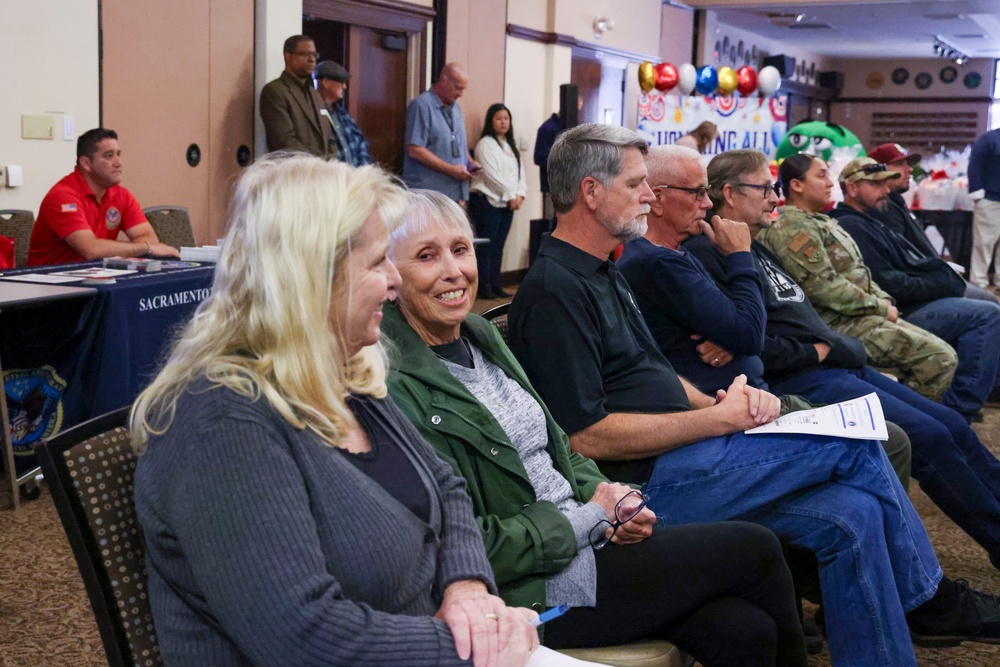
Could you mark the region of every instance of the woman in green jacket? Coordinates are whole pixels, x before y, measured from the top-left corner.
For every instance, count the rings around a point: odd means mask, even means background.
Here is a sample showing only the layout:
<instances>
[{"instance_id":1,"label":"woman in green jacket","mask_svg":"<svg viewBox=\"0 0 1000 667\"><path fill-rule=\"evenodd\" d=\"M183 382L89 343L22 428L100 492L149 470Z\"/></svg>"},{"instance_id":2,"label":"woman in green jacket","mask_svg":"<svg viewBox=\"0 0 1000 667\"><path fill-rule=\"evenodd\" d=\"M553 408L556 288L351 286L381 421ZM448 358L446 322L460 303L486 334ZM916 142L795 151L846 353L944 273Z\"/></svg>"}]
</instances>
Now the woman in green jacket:
<instances>
[{"instance_id":1,"label":"woman in green jacket","mask_svg":"<svg viewBox=\"0 0 1000 667\"><path fill-rule=\"evenodd\" d=\"M402 276L398 302L385 308L383 330L396 349L397 368L389 378L390 394L440 455L465 479L500 592L507 603L540 609L566 603L574 609L546 625L543 642L553 648L591 647L649 639L669 640L706 665L806 665L804 646L788 572L775 536L759 526L738 522L654 528L655 518L637 490L604 479L593 462L570 451L568 439L557 426L495 328L471 312L478 281L471 229L463 211L452 201L434 192L411 192L411 208L405 222L392 234L390 253Z\"/></svg>"}]
</instances>

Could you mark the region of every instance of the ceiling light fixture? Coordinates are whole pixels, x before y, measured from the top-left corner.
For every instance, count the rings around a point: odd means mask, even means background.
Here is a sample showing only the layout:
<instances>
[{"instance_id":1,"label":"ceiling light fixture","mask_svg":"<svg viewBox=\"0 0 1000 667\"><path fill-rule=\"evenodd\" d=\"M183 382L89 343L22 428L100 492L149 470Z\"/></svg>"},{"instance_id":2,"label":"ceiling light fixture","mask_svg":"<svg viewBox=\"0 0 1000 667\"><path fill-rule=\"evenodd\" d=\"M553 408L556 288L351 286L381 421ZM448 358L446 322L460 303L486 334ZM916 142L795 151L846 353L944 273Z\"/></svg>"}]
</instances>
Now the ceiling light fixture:
<instances>
[{"instance_id":1,"label":"ceiling light fixture","mask_svg":"<svg viewBox=\"0 0 1000 667\"><path fill-rule=\"evenodd\" d=\"M957 64L961 66L968 62L969 56L960 49L947 41L939 35L935 35L934 40L934 51L937 56L952 60Z\"/></svg>"}]
</instances>

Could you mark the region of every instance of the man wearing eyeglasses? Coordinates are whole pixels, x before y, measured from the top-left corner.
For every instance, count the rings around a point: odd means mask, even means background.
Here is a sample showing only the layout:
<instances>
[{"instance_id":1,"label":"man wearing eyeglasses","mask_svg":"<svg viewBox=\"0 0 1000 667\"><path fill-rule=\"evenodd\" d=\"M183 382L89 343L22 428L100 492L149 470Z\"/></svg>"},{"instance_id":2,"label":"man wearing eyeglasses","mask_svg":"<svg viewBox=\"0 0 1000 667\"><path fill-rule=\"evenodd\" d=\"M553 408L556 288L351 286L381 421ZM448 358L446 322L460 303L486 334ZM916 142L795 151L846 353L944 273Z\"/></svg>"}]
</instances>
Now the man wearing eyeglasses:
<instances>
[{"instance_id":1,"label":"man wearing eyeglasses","mask_svg":"<svg viewBox=\"0 0 1000 667\"><path fill-rule=\"evenodd\" d=\"M463 114L458 102L470 82L464 68L459 63L449 63L443 67L437 81L426 91L412 100L406 109L405 141L406 147L403 166L403 179L410 188L430 189L441 193L464 206L469 197L469 182L480 168L479 164L470 157Z\"/></svg>"},{"instance_id":2,"label":"man wearing eyeglasses","mask_svg":"<svg viewBox=\"0 0 1000 667\"><path fill-rule=\"evenodd\" d=\"M845 199L830 213L854 240L875 282L894 299L896 306L907 322L935 334L952 346L958 354L958 363L952 384L941 399L943 404L954 409L970 421L975 420L996 382L1000 355L1000 306L990 302L964 298L966 283L947 263L936 257L925 257L902 236L885 226L874 214L885 210L889 194L889 181L899 179L899 174L865 156L847 163L839 178Z\"/></svg>"},{"instance_id":3,"label":"man wearing eyeglasses","mask_svg":"<svg viewBox=\"0 0 1000 667\"><path fill-rule=\"evenodd\" d=\"M787 435L759 437L741 431L772 420L780 408L775 396L748 386L742 374L713 398L680 378L652 340L630 288L608 255L620 243L637 239L647 232L646 216L658 198L647 182L646 141L629 129L588 123L564 132L555 143L548 162L550 189L560 224L542 242L537 258L514 298L508 314L511 347L556 421L569 434L572 450L596 460L609 477L644 483L650 507L664 523L676 524L747 517L766 526L785 539L818 553L831 658L836 665L916 665L905 612L926 605L927 616L915 620L914 634L969 639L1000 632L1000 614L980 613L975 601L990 599L944 577L922 525L877 441ZM706 183L665 183L699 191ZM964 605L977 608L970 620L958 611Z\"/></svg>"},{"instance_id":4,"label":"man wearing eyeglasses","mask_svg":"<svg viewBox=\"0 0 1000 667\"><path fill-rule=\"evenodd\" d=\"M314 86L312 75L320 55L316 50L313 40L303 35L294 35L285 41L283 49L285 68L279 78L266 84L261 92L259 112L264 126L268 151L288 150L305 152L322 157L337 156L337 147L333 139L330 122L321 115L325 110L325 103Z\"/></svg>"}]
</instances>

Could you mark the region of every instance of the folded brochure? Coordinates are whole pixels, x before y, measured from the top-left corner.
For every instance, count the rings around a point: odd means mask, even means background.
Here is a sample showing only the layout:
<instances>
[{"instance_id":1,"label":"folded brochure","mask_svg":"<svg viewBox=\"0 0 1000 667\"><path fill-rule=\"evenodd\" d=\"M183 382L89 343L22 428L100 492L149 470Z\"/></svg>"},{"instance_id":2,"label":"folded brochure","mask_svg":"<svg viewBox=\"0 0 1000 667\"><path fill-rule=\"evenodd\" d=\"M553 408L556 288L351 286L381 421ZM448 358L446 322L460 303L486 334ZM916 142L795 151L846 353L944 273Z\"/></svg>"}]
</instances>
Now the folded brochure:
<instances>
[{"instance_id":1,"label":"folded brochure","mask_svg":"<svg viewBox=\"0 0 1000 667\"><path fill-rule=\"evenodd\" d=\"M872 393L861 397L822 407L789 413L771 422L746 431L747 434L789 433L833 436L845 438L887 440L888 436L882 407L877 394Z\"/></svg>"}]
</instances>

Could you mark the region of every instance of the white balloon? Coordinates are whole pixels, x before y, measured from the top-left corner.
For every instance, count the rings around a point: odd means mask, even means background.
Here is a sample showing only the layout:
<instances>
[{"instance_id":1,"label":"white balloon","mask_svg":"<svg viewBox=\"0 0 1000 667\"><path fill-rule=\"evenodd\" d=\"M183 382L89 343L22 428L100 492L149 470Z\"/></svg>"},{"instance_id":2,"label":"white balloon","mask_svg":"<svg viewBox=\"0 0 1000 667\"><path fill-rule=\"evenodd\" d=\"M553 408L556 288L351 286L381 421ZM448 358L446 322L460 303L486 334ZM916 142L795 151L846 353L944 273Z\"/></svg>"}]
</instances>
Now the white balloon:
<instances>
[{"instance_id":1,"label":"white balloon","mask_svg":"<svg viewBox=\"0 0 1000 667\"><path fill-rule=\"evenodd\" d=\"M759 71L758 76L758 89L763 96L767 96L772 94L777 91L781 83L781 76L778 70L772 66L766 66Z\"/></svg>"},{"instance_id":2,"label":"white balloon","mask_svg":"<svg viewBox=\"0 0 1000 667\"><path fill-rule=\"evenodd\" d=\"M678 68L678 82L677 87L680 91L682 95L688 95L695 89L697 78L697 69L690 63L685 63Z\"/></svg>"}]
</instances>

